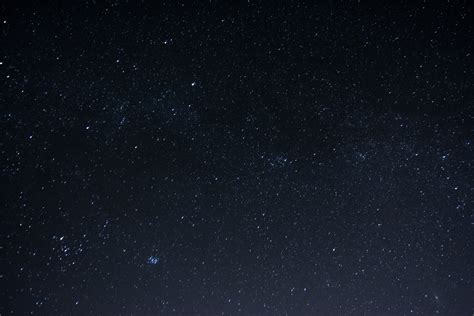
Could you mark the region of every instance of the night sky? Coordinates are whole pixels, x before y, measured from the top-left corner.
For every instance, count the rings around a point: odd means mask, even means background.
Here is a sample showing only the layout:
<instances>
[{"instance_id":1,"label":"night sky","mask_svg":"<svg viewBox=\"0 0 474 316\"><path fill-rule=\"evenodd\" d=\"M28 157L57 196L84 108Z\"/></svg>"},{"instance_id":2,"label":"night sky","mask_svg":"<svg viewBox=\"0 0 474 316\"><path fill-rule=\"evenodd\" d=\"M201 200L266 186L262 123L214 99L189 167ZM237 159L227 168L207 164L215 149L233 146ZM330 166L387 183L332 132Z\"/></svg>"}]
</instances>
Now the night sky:
<instances>
[{"instance_id":1,"label":"night sky","mask_svg":"<svg viewBox=\"0 0 474 316\"><path fill-rule=\"evenodd\" d=\"M116 2L84 1L23 3L3 0L0 6L0 208L0 315L460 315L474 314L474 233L473 192L474 10L470 1L421 2L293 1L182 1Z\"/></svg>"}]
</instances>

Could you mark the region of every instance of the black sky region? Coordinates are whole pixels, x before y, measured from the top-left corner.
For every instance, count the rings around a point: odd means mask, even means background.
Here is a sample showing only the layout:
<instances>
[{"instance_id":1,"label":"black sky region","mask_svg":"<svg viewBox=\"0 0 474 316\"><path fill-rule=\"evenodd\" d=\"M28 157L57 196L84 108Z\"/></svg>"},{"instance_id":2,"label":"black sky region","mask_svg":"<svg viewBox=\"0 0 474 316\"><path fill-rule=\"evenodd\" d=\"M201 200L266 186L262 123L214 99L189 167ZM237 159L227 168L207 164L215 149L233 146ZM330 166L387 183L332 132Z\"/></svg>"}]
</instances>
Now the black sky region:
<instances>
[{"instance_id":1,"label":"black sky region","mask_svg":"<svg viewBox=\"0 0 474 316\"><path fill-rule=\"evenodd\" d=\"M1 226L0 315L470 315L474 314L474 225L472 176L473 122L473 9L471 1L246 1L1 1L0 6L0 184Z\"/></svg>"}]
</instances>

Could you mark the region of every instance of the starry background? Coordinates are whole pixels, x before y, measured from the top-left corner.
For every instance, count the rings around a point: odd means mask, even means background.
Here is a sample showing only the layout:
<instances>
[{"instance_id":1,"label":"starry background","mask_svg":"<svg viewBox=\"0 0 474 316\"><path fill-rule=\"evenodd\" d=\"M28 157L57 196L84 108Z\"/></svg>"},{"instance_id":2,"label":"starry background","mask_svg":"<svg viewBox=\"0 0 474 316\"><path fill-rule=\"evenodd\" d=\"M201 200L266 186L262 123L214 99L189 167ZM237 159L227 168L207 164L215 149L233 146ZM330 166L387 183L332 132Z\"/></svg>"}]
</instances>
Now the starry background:
<instances>
[{"instance_id":1,"label":"starry background","mask_svg":"<svg viewBox=\"0 0 474 316\"><path fill-rule=\"evenodd\" d=\"M473 93L473 9L468 0L419 4L412 1L370 4L356 1L294 2L267 1L71 2L21 3L7 0L0 5L1 246L0 315L410 315L470 315L474 312L472 174Z\"/></svg>"}]
</instances>

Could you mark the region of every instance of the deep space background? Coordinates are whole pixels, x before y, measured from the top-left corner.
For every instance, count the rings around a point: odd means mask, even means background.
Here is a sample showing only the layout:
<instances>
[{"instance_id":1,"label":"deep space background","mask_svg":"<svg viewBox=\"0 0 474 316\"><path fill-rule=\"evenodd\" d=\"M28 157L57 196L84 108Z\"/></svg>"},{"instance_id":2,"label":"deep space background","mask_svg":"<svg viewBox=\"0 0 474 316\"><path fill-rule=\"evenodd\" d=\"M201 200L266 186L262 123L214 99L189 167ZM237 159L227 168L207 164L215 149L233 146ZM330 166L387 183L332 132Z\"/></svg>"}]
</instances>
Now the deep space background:
<instances>
[{"instance_id":1,"label":"deep space background","mask_svg":"<svg viewBox=\"0 0 474 316\"><path fill-rule=\"evenodd\" d=\"M420 2L416 1L246 1L40 1L34 2L4 1L0 2L0 201L1 205L0 248L0 315L472 315L474 311L474 215L472 206L473 116L473 6L471 1Z\"/></svg>"}]
</instances>

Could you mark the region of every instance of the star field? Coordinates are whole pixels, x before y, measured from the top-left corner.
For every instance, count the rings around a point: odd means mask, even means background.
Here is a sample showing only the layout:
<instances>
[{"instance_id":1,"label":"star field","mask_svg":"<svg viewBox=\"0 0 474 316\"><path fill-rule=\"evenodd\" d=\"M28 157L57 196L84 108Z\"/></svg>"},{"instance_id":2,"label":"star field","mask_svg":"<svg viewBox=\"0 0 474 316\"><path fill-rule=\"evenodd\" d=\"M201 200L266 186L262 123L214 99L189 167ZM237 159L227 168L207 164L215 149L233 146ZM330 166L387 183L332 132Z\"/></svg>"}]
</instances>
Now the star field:
<instances>
[{"instance_id":1,"label":"star field","mask_svg":"<svg viewBox=\"0 0 474 316\"><path fill-rule=\"evenodd\" d=\"M405 1L373 4L356 1L327 2L217 1L86 1L66 4L50 1L25 4L8 0L0 5L0 178L1 228L0 315L470 315L474 314L472 172L473 150L473 11L467 1L428 3Z\"/></svg>"}]
</instances>

